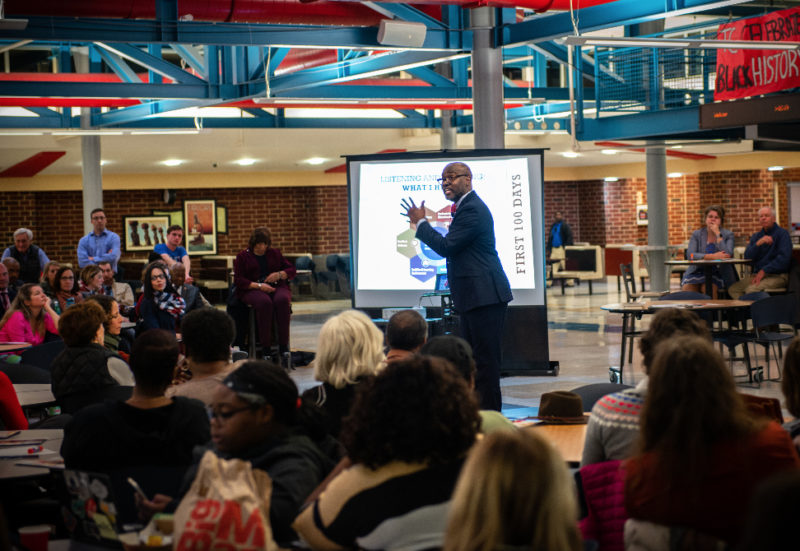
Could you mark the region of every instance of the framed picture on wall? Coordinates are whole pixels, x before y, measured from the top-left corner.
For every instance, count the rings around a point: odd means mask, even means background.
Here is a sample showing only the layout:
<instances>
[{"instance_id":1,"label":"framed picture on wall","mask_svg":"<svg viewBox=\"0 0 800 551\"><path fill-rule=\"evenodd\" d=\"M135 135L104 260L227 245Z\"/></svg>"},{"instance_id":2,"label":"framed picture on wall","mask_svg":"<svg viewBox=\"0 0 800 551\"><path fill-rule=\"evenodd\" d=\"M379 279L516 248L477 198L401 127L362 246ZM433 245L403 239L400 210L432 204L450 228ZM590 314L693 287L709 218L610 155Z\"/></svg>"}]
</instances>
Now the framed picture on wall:
<instances>
[{"instance_id":1,"label":"framed picture on wall","mask_svg":"<svg viewBox=\"0 0 800 551\"><path fill-rule=\"evenodd\" d=\"M144 216L124 216L124 226L125 232L124 247L126 252L139 251L151 251L157 244L166 243L166 231L170 224L170 218L165 216L142 215Z\"/></svg>"},{"instance_id":2,"label":"framed picture on wall","mask_svg":"<svg viewBox=\"0 0 800 551\"><path fill-rule=\"evenodd\" d=\"M185 200L183 206L184 230L186 247L188 255L206 255L217 254L217 216L215 200Z\"/></svg>"},{"instance_id":3,"label":"framed picture on wall","mask_svg":"<svg viewBox=\"0 0 800 551\"><path fill-rule=\"evenodd\" d=\"M165 216L169 218L169 226L175 225L179 225L184 228L183 217L183 210L159 210L155 209L151 211L153 216Z\"/></svg>"},{"instance_id":4,"label":"framed picture on wall","mask_svg":"<svg viewBox=\"0 0 800 551\"><path fill-rule=\"evenodd\" d=\"M648 226L648 205L636 205L636 211L637 225L642 226Z\"/></svg>"},{"instance_id":5,"label":"framed picture on wall","mask_svg":"<svg viewBox=\"0 0 800 551\"><path fill-rule=\"evenodd\" d=\"M223 206L216 206L217 232L219 234L228 234L227 217L227 208Z\"/></svg>"}]
</instances>

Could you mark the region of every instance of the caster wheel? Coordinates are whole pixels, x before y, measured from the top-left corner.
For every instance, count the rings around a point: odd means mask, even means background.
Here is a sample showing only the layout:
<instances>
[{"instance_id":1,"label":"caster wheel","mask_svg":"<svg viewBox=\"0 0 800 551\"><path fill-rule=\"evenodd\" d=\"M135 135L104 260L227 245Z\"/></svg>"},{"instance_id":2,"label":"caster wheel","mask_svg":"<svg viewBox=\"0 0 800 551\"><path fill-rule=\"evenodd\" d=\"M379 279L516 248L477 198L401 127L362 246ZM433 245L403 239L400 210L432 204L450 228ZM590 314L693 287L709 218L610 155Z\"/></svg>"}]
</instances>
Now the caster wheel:
<instances>
[{"instance_id":1,"label":"caster wheel","mask_svg":"<svg viewBox=\"0 0 800 551\"><path fill-rule=\"evenodd\" d=\"M619 381L619 372L615 369L610 367L609 372L609 379L611 383L618 383Z\"/></svg>"}]
</instances>

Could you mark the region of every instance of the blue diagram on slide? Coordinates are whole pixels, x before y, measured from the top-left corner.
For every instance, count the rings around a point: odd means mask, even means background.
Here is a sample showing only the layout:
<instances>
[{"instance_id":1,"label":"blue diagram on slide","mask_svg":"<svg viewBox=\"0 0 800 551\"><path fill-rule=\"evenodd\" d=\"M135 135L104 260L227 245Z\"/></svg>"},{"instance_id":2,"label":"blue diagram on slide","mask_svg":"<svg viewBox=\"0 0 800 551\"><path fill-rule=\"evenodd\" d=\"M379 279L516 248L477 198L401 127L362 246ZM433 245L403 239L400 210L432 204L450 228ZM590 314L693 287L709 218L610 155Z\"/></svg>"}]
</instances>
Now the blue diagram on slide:
<instances>
[{"instance_id":1,"label":"blue diagram on slide","mask_svg":"<svg viewBox=\"0 0 800 551\"><path fill-rule=\"evenodd\" d=\"M398 253L409 258L409 272L411 276L423 282L433 279L437 274L445 271L446 261L426 244L416 239L414 230L410 227L396 237L396 246ZM426 208L426 218L433 228L442 235L446 235L452 218L449 205L436 212Z\"/></svg>"}]
</instances>

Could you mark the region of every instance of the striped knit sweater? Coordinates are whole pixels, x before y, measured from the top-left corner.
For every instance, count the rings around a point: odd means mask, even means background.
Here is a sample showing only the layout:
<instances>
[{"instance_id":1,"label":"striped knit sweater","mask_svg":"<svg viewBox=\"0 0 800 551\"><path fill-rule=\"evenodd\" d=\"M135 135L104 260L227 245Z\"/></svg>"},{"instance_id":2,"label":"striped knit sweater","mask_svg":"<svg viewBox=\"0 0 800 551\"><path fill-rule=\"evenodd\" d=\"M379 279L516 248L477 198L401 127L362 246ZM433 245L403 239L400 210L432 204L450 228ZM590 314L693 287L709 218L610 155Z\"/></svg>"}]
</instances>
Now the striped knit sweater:
<instances>
[{"instance_id":1,"label":"striped knit sweater","mask_svg":"<svg viewBox=\"0 0 800 551\"><path fill-rule=\"evenodd\" d=\"M587 428L581 466L612 460L624 459L629 457L634 442L639 432L639 415L643 406L647 388L647 378L644 378L636 387L607 395L603 397L593 406Z\"/></svg>"}]
</instances>

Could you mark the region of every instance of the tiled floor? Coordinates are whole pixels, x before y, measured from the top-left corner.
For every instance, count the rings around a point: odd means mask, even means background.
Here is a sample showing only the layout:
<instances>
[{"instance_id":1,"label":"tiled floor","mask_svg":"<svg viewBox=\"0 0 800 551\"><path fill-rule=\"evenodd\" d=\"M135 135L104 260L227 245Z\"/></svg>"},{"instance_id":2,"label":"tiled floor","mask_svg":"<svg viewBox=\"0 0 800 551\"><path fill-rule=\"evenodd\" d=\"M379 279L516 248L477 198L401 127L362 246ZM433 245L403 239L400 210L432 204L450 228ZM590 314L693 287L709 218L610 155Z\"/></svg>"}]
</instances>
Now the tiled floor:
<instances>
[{"instance_id":1,"label":"tiled floor","mask_svg":"<svg viewBox=\"0 0 800 551\"><path fill-rule=\"evenodd\" d=\"M552 288L547 291L550 360L560 361L560 373L557 377L547 376L535 377L515 376L502 379L503 411L507 416L515 418L533 414L538 406L542 393L554 390L569 390L585 384L608 382L608 369L619 362L621 315L605 313L600 307L604 304L625 301L624 290L621 295L617 290L616 278L609 278L608 282L594 282L591 297L586 284L566 289L566 294L562 297L560 288ZM330 300L326 301L298 301L293 303L292 342L293 349L315 350L317 334L322 324L331 315L350 307L350 300ZM783 404L779 382L764 382L759 389L741 386L741 390L748 393L779 398ZM625 384L634 384L642 379L641 358L637 349L634 355L634 366L625 365ZM301 366L292 374L301 390L315 385L311 368ZM646 316L636 327L647 327ZM776 376L774 361L771 375ZM763 365L763 354L760 358Z\"/></svg>"}]
</instances>

